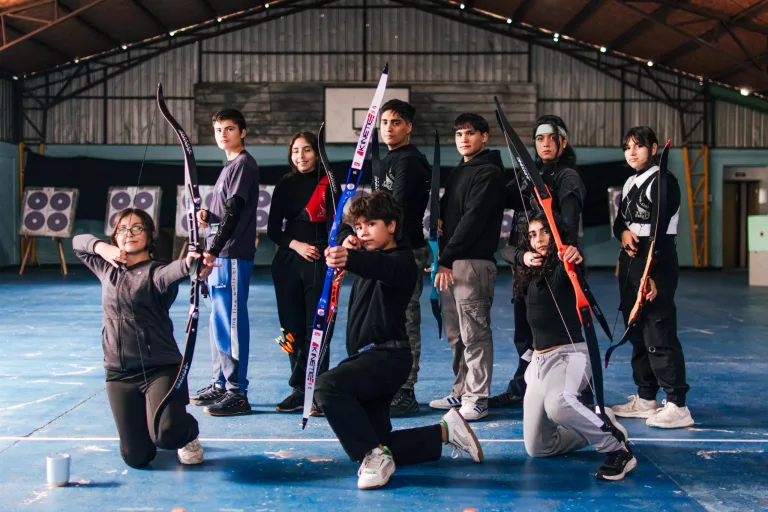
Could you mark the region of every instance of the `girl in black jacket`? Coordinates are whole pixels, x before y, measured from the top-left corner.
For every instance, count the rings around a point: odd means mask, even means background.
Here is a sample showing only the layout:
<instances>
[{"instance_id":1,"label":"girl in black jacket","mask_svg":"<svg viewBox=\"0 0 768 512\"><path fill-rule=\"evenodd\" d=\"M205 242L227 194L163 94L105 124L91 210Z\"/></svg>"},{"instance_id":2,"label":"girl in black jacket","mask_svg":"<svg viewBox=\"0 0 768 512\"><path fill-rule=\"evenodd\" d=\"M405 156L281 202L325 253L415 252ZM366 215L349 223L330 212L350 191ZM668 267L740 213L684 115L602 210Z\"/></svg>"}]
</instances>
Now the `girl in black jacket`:
<instances>
[{"instance_id":1,"label":"girl in black jacket","mask_svg":"<svg viewBox=\"0 0 768 512\"><path fill-rule=\"evenodd\" d=\"M189 400L186 388L176 396L181 397L167 406L162 415L158 432L153 432L153 417L147 411L155 411L174 383L182 358L173 335L173 325L168 312L178 293L177 283L188 276L191 262L201 255L190 252L185 259L166 264L151 259L155 226L150 216L142 210L129 208L119 212L109 244L91 235L79 235L73 238L73 249L78 258L98 277L102 284L103 327L102 331L107 394L119 434L121 456L131 468L144 468L155 458L157 448L178 450L178 458L182 464L200 464L203 460L203 449L198 439L199 430L196 419L185 411Z\"/></svg>"},{"instance_id":2,"label":"girl in black jacket","mask_svg":"<svg viewBox=\"0 0 768 512\"><path fill-rule=\"evenodd\" d=\"M326 266L322 257L327 241L335 210L333 197L340 194L332 174L323 171L320 164L318 140L312 132L299 132L293 136L288 147L289 162L292 171L285 175L275 187L269 215L267 235L278 247L271 267L277 301L278 313L285 339L290 344L289 355L291 373L288 383L293 392L275 407L277 411L286 413L300 411L303 407L307 355L315 312L324 282ZM329 369L329 350L327 350L318 368L318 376ZM312 415L320 415L321 411L313 404Z\"/></svg>"}]
</instances>

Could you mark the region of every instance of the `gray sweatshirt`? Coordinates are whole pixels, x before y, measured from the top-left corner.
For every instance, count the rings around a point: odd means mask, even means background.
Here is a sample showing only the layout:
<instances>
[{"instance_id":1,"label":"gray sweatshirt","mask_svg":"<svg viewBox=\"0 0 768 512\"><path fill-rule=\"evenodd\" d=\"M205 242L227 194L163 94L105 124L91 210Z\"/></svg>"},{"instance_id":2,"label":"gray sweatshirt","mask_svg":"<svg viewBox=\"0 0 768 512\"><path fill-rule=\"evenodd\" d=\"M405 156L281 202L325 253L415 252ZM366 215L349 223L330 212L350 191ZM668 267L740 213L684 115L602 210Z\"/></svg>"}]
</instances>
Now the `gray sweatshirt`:
<instances>
[{"instance_id":1,"label":"gray sweatshirt","mask_svg":"<svg viewBox=\"0 0 768 512\"><path fill-rule=\"evenodd\" d=\"M173 335L173 325L168 312L178 293L178 283L190 274L185 260L178 260L168 264L152 260L148 260L129 267L116 268L94 252L96 244L104 242L91 235L84 234L73 237L73 249L77 257L98 277L102 284L103 325L102 330L102 345L104 353L104 368L114 371L139 371L164 365L181 364L181 355Z\"/></svg>"}]
</instances>

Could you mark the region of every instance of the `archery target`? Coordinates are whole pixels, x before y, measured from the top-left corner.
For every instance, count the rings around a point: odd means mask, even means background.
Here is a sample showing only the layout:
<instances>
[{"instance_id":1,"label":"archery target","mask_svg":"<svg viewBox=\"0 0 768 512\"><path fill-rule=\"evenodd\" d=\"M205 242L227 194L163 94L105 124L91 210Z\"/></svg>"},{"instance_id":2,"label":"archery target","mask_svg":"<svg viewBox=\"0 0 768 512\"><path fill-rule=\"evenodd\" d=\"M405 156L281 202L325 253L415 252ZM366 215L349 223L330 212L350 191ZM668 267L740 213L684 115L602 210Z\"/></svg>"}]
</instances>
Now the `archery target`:
<instances>
[{"instance_id":1,"label":"archery target","mask_svg":"<svg viewBox=\"0 0 768 512\"><path fill-rule=\"evenodd\" d=\"M267 229L269 213L275 186L273 185L259 185L259 193L257 209L256 228L257 233L260 232L265 233Z\"/></svg>"},{"instance_id":2,"label":"archery target","mask_svg":"<svg viewBox=\"0 0 768 512\"><path fill-rule=\"evenodd\" d=\"M615 238L613 231L613 223L619 213L620 209L621 200L622 192L622 187L609 187L607 190L608 194L609 210L609 225L611 229L611 238Z\"/></svg>"},{"instance_id":3,"label":"archery target","mask_svg":"<svg viewBox=\"0 0 768 512\"><path fill-rule=\"evenodd\" d=\"M182 185L177 185L176 216L175 227L175 237L187 238L189 229L187 225L186 215L188 209L188 205L185 192L186 188ZM214 185L199 185L198 191L202 200L200 209L209 209L215 188Z\"/></svg>"},{"instance_id":4,"label":"archery target","mask_svg":"<svg viewBox=\"0 0 768 512\"><path fill-rule=\"evenodd\" d=\"M155 224L156 228L159 227L159 220L160 204L162 191L160 187L110 187L108 193L108 199L106 216L105 221L105 234L110 237L114 230L115 221L118 213L125 208L133 207L143 210L150 215Z\"/></svg>"},{"instance_id":5,"label":"archery target","mask_svg":"<svg viewBox=\"0 0 768 512\"><path fill-rule=\"evenodd\" d=\"M20 229L18 234L30 236L48 236L58 238L71 238L79 189L44 187L42 188L25 188Z\"/></svg>"},{"instance_id":6,"label":"archery target","mask_svg":"<svg viewBox=\"0 0 768 512\"><path fill-rule=\"evenodd\" d=\"M429 202L428 200L427 205L423 219L423 232L425 239L428 237L428 230L430 219L430 211L431 197ZM445 190L444 188L439 188L439 198L443 197Z\"/></svg>"}]
</instances>

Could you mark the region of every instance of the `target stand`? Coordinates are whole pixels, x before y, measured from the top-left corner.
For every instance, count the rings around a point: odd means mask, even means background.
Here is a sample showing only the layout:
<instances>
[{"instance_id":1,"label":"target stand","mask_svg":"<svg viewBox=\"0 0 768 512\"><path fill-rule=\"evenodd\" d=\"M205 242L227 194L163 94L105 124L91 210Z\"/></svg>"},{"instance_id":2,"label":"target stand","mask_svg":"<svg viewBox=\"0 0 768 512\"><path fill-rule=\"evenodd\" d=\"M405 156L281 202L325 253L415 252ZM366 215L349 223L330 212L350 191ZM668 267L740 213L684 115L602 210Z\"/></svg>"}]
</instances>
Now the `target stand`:
<instances>
[{"instance_id":1,"label":"target stand","mask_svg":"<svg viewBox=\"0 0 768 512\"><path fill-rule=\"evenodd\" d=\"M57 244L61 267L63 275L69 275L63 251L62 239L71 238L79 192L78 189L45 187L39 188L29 187L24 190L23 208L19 234L24 236L26 247L18 275L22 275L30 258L30 254L36 251L37 238L44 237L51 237Z\"/></svg>"}]
</instances>

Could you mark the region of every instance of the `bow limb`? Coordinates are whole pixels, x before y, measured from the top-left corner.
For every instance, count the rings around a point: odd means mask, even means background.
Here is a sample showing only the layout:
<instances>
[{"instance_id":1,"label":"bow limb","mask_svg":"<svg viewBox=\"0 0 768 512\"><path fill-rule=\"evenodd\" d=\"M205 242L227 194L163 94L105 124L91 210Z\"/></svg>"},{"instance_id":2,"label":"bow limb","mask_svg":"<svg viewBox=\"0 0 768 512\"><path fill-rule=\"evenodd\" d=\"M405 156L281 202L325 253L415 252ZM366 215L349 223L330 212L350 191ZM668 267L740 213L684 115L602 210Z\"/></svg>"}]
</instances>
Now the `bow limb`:
<instances>
[{"instance_id":1,"label":"bow limb","mask_svg":"<svg viewBox=\"0 0 768 512\"><path fill-rule=\"evenodd\" d=\"M616 348L628 342L630 332L639 319L646 300L646 290L652 270L659 258L657 247L658 232L660 220L666 217L667 154L672 141L668 140L661 153L658 168L656 185L658 194L656 208L653 213L650 232L648 252L646 258L646 262L640 282L636 300L628 317L626 329L622 337L616 345L611 345L605 353L605 367L608 367L610 357Z\"/></svg>"},{"instance_id":2,"label":"bow limb","mask_svg":"<svg viewBox=\"0 0 768 512\"><path fill-rule=\"evenodd\" d=\"M434 135L435 148L432 169L430 197L430 221L428 229L428 244L432 253L432 262L430 266L430 277L431 289L430 298L431 308L438 325L438 334L440 339L442 339L442 325L443 325L439 291L435 284L435 280L439 263L439 207L440 169L441 165L440 160L440 149L438 132L435 130Z\"/></svg>"},{"instance_id":3,"label":"bow limb","mask_svg":"<svg viewBox=\"0 0 768 512\"><path fill-rule=\"evenodd\" d=\"M198 188L198 179L196 169L196 163L191 143L185 132L169 111L164 98L162 86L159 82L157 90L157 105L162 115L171 126L176 134L183 149L185 168L185 189L188 209L187 214L187 225L189 233L188 251L193 251L202 254L202 247L199 239L197 213L200 209L201 201ZM201 267L201 259L195 259L190 267L190 281L191 279L189 317L187 322L185 348L179 370L175 380L170 389L155 410L153 421L155 436L158 431L160 420L165 409L172 400L181 393L186 391L185 385L191 364L195 348L199 315L199 300L201 287L203 283L199 278L199 274Z\"/></svg>"}]
</instances>

